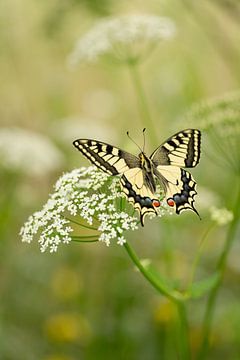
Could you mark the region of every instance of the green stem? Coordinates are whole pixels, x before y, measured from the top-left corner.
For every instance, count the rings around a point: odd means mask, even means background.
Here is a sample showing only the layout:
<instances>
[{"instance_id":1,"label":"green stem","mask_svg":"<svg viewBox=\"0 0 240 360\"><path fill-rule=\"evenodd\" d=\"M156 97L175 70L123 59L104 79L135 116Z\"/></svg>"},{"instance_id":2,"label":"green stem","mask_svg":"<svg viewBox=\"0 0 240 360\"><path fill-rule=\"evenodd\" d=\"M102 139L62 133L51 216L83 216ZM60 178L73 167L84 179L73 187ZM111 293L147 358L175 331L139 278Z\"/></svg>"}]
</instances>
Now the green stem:
<instances>
[{"instance_id":1,"label":"green stem","mask_svg":"<svg viewBox=\"0 0 240 360\"><path fill-rule=\"evenodd\" d=\"M130 61L128 62L130 73L135 90L137 96L139 109L141 115L143 127L147 127L150 131L149 132L151 140L154 144L155 145L157 144L158 138L157 138L153 120L152 120L147 102L146 97L142 83L139 71L138 70L136 62Z\"/></svg>"},{"instance_id":2,"label":"green stem","mask_svg":"<svg viewBox=\"0 0 240 360\"><path fill-rule=\"evenodd\" d=\"M231 223L230 223L225 242L222 252L218 260L216 269L219 274L219 278L216 284L212 289L209 295L205 312L203 322L203 337L198 356L198 360L201 360L205 359L208 352L209 346L209 339L213 318L216 301L217 297L224 275L227 263L227 259L233 243L237 229L239 221L240 211L240 205L239 207L240 199L240 183L238 178L238 193L236 198L236 202L235 206L233 210L234 217Z\"/></svg>"},{"instance_id":3,"label":"green stem","mask_svg":"<svg viewBox=\"0 0 240 360\"><path fill-rule=\"evenodd\" d=\"M177 306L180 323L179 329L179 333L178 337L179 341L180 359L189 360L190 360L190 353L188 335L189 329L187 316L186 307L185 303L181 301L177 303Z\"/></svg>"},{"instance_id":4,"label":"green stem","mask_svg":"<svg viewBox=\"0 0 240 360\"><path fill-rule=\"evenodd\" d=\"M152 286L161 294L165 296L177 306L178 314L179 314L180 326L178 338L179 338L180 360L190 360L190 354L188 338L188 323L184 298L182 298L180 293L172 293L166 290L160 283L156 281L156 279L142 264L140 260L132 248L128 243L125 243L124 246L128 254L135 265Z\"/></svg>"}]
</instances>

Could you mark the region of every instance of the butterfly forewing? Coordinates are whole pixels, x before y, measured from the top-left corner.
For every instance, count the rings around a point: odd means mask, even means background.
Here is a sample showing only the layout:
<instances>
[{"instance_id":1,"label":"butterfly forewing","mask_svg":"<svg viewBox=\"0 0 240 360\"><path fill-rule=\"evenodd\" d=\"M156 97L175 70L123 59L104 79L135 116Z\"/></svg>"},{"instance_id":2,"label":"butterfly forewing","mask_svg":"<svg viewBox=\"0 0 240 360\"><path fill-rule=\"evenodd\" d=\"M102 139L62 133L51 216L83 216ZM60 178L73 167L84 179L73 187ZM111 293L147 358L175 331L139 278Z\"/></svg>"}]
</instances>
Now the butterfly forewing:
<instances>
[{"instance_id":1,"label":"butterfly forewing","mask_svg":"<svg viewBox=\"0 0 240 360\"><path fill-rule=\"evenodd\" d=\"M121 174L128 170L129 168L140 167L140 163L139 159L135 156L118 148L108 144L94 140L86 139L78 139L73 142L74 146L80 151L95 165L102 170L112 175L116 175Z\"/></svg>"},{"instance_id":2,"label":"butterfly forewing","mask_svg":"<svg viewBox=\"0 0 240 360\"><path fill-rule=\"evenodd\" d=\"M194 167L198 164L200 157L200 150L201 134L199 130L195 129L186 129L176 134L171 137L164 143L154 151L150 158L156 166L161 165L170 165L189 168Z\"/></svg>"}]
</instances>

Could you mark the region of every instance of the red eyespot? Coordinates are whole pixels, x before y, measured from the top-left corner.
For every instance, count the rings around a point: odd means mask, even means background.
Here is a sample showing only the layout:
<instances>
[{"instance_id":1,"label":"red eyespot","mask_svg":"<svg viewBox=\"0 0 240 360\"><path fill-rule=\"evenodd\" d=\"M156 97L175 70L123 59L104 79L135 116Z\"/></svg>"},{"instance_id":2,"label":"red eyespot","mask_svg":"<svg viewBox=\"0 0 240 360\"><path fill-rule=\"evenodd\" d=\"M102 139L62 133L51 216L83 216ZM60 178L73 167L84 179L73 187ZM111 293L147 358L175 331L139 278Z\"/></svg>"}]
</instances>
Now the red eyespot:
<instances>
[{"instance_id":1,"label":"red eyespot","mask_svg":"<svg viewBox=\"0 0 240 360\"><path fill-rule=\"evenodd\" d=\"M167 200L168 205L171 207L173 207L175 204L174 200L170 198L170 199Z\"/></svg>"},{"instance_id":2,"label":"red eyespot","mask_svg":"<svg viewBox=\"0 0 240 360\"><path fill-rule=\"evenodd\" d=\"M153 200L152 203L154 207L159 207L161 205L160 201L156 200Z\"/></svg>"}]
</instances>

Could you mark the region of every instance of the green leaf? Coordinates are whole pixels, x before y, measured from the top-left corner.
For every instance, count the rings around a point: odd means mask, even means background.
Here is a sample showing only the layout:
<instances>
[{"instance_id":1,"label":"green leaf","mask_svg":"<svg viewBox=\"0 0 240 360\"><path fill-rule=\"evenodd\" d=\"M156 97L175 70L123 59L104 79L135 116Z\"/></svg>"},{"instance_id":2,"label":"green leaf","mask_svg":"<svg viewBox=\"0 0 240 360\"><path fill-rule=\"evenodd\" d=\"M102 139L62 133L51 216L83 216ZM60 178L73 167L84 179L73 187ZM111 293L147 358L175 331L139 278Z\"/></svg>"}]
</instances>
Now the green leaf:
<instances>
[{"instance_id":1,"label":"green leaf","mask_svg":"<svg viewBox=\"0 0 240 360\"><path fill-rule=\"evenodd\" d=\"M203 280L198 281L192 284L187 291L188 296L191 298L199 298L203 296L208 292L216 285L219 280L219 273L214 273L214 274Z\"/></svg>"}]
</instances>

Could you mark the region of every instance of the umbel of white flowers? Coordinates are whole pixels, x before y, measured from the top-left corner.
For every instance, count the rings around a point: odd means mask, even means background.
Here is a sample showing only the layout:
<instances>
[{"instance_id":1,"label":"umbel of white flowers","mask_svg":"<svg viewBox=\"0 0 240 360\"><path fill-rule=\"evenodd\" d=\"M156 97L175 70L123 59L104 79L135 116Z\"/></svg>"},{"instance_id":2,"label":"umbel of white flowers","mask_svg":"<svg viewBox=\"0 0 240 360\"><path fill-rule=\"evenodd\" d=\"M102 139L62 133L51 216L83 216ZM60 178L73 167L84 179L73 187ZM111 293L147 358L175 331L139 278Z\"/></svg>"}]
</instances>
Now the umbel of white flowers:
<instances>
[{"instance_id":1,"label":"umbel of white flowers","mask_svg":"<svg viewBox=\"0 0 240 360\"><path fill-rule=\"evenodd\" d=\"M82 62L94 62L101 56L106 55L110 55L112 60L119 62L125 62L131 60L139 60L142 56L146 56L152 48L160 42L174 37L176 30L175 25L171 19L165 17L161 17L153 15L142 15L126 15L107 19L99 22L78 40L74 50L69 58L69 65L75 65Z\"/></svg>"},{"instance_id":2,"label":"umbel of white flowers","mask_svg":"<svg viewBox=\"0 0 240 360\"><path fill-rule=\"evenodd\" d=\"M55 191L44 206L41 211L35 212L26 222L19 232L22 237L22 241L30 243L34 237L38 236L41 250L43 252L49 248L50 252L55 252L61 243L66 244L75 239L93 239L101 241L109 246L111 239L116 238L118 244L123 245L126 241L124 232L128 230L134 230L138 228L139 218L134 215L133 209L127 201L120 187L119 178L107 175L93 166L92 167L76 169L69 173L64 174L57 182L55 186ZM158 209L159 217L168 212L167 205L163 203Z\"/></svg>"}]
</instances>

